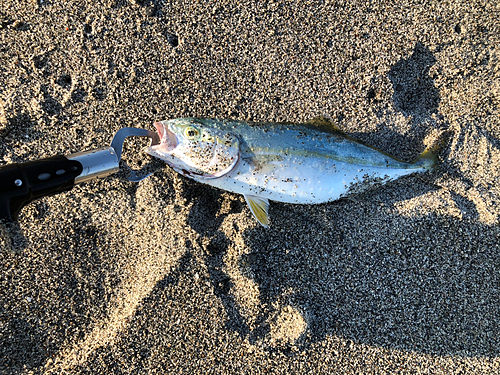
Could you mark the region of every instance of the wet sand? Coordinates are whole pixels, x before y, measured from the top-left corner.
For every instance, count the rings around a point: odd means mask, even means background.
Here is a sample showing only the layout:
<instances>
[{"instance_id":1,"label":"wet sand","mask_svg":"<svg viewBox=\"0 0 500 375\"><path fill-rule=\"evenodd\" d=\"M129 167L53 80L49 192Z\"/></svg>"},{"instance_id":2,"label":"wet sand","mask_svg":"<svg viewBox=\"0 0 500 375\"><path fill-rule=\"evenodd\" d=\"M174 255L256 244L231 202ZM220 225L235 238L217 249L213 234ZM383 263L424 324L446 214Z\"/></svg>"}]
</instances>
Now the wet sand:
<instances>
[{"instance_id":1,"label":"wet sand","mask_svg":"<svg viewBox=\"0 0 500 375\"><path fill-rule=\"evenodd\" d=\"M202 185L164 168L139 184L128 182L122 173L77 186L69 192L36 201L23 209L18 222L24 236L24 248L8 249L9 235L2 227L0 259L0 374L150 374L292 374L497 373L500 369L500 226L500 100L499 7L495 2L477 3L403 2L390 8L358 2L279 3L124 1L114 0L98 2L46 0L23 2L6 0L0 4L0 164L6 164L107 146L118 129L129 125L153 130L153 121L186 116L228 118L251 121L304 122L319 115L328 115L344 132L400 159L413 160L440 132L450 133L436 170L425 175L409 176L358 196L314 207L271 202L268 230L255 223L242 197ZM123 157L136 168L151 161L141 150L145 141L128 141Z\"/></svg>"}]
</instances>

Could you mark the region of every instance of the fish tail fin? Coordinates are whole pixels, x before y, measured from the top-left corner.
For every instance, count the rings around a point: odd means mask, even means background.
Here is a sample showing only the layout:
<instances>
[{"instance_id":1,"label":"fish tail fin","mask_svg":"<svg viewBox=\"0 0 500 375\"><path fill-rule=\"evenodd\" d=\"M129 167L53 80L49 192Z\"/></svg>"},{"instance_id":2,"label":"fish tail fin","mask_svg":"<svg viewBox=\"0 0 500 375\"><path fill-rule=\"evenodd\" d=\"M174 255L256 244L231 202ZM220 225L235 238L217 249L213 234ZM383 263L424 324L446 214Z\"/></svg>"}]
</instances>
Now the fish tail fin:
<instances>
[{"instance_id":1,"label":"fish tail fin","mask_svg":"<svg viewBox=\"0 0 500 375\"><path fill-rule=\"evenodd\" d=\"M448 140L449 132L443 132L435 137L433 142L414 160L412 164L425 169L432 169L438 164L439 160L438 156L441 150Z\"/></svg>"}]
</instances>

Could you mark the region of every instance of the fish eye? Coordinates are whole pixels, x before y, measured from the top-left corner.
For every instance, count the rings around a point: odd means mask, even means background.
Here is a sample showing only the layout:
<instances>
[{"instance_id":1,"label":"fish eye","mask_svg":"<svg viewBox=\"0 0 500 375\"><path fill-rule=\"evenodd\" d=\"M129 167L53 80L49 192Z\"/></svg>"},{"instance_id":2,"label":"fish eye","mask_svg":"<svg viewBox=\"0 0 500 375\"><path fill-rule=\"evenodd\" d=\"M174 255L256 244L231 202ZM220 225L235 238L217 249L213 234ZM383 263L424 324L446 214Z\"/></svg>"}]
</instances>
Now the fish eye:
<instances>
[{"instance_id":1,"label":"fish eye","mask_svg":"<svg viewBox=\"0 0 500 375\"><path fill-rule=\"evenodd\" d=\"M185 137L189 140L195 140L198 138L199 138L200 133L198 129L196 127L192 126L187 126L184 131L184 133Z\"/></svg>"}]
</instances>

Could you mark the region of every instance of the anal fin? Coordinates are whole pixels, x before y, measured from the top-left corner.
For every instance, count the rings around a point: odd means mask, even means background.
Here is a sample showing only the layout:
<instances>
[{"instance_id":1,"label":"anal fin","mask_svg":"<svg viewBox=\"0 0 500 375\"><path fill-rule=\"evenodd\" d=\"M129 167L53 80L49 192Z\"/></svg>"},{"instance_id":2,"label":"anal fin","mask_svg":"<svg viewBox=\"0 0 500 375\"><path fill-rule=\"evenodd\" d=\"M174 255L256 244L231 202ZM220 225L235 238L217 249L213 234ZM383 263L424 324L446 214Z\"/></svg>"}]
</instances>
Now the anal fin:
<instances>
[{"instance_id":1,"label":"anal fin","mask_svg":"<svg viewBox=\"0 0 500 375\"><path fill-rule=\"evenodd\" d=\"M262 198L257 196L251 195L244 195L246 201L252 213L259 223L263 226L267 228L268 226L268 214L269 200L266 198Z\"/></svg>"}]
</instances>

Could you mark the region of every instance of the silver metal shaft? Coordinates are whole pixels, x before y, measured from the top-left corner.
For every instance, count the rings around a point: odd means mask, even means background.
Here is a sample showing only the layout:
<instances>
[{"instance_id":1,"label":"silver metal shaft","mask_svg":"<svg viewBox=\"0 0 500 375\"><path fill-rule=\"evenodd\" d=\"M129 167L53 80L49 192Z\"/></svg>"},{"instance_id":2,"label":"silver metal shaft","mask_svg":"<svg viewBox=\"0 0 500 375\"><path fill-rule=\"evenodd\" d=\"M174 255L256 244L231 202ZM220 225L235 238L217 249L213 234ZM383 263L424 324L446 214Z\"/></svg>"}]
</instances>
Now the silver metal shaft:
<instances>
[{"instance_id":1,"label":"silver metal shaft","mask_svg":"<svg viewBox=\"0 0 500 375\"><path fill-rule=\"evenodd\" d=\"M66 155L66 158L70 160L75 160L81 163L83 167L83 170L81 174L75 178L75 184L85 182L94 178L102 178L119 171L119 157L114 148L109 146L87 151Z\"/></svg>"}]
</instances>

